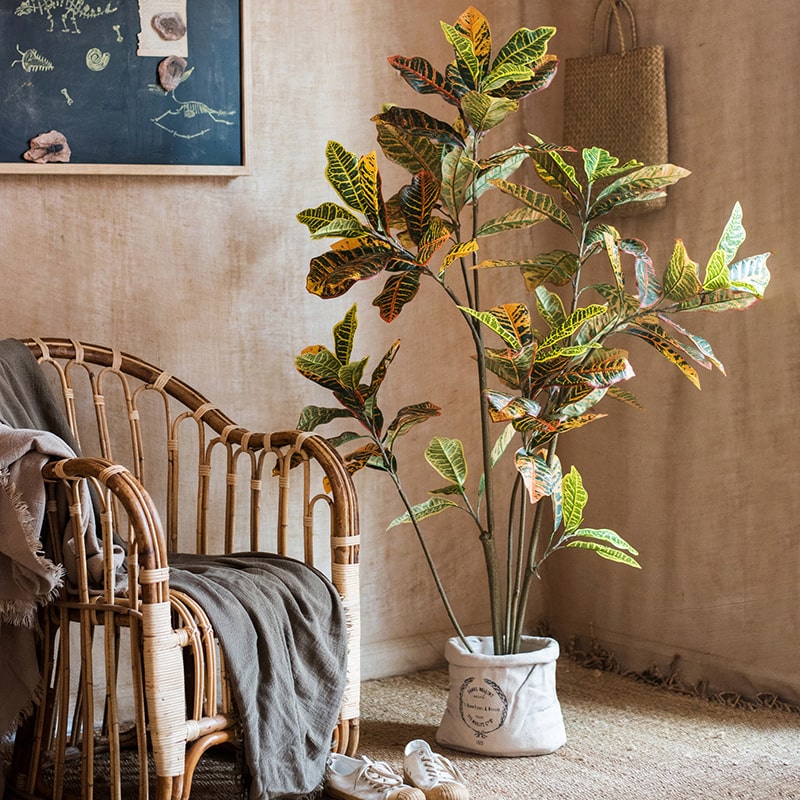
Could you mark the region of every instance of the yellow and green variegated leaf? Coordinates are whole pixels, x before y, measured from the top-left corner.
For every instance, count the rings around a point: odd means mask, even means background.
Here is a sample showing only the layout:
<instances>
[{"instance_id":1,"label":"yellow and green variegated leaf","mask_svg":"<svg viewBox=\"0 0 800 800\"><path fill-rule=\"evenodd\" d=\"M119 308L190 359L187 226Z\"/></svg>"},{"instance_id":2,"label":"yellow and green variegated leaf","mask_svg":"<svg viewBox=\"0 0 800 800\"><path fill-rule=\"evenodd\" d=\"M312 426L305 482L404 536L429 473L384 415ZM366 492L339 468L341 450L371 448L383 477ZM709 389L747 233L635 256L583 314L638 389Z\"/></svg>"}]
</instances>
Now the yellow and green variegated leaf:
<instances>
[{"instance_id":1,"label":"yellow and green variegated leaf","mask_svg":"<svg viewBox=\"0 0 800 800\"><path fill-rule=\"evenodd\" d=\"M467 465L461 440L442 437L434 437L425 452L425 457L428 462L445 480L463 487L467 478Z\"/></svg>"},{"instance_id":2,"label":"yellow and green variegated leaf","mask_svg":"<svg viewBox=\"0 0 800 800\"><path fill-rule=\"evenodd\" d=\"M393 56L388 59L391 66L397 70L411 87L420 94L437 94L452 105L458 105L458 98L453 92L451 87L445 79L426 59L419 57L408 58L401 56Z\"/></svg>"},{"instance_id":3,"label":"yellow and green variegated leaf","mask_svg":"<svg viewBox=\"0 0 800 800\"><path fill-rule=\"evenodd\" d=\"M451 148L443 157L441 163L442 184L441 189L442 200L447 210L453 219L458 219L466 203L470 184L470 179L473 173L474 162L465 155L465 151L460 148Z\"/></svg>"},{"instance_id":4,"label":"yellow and green variegated leaf","mask_svg":"<svg viewBox=\"0 0 800 800\"><path fill-rule=\"evenodd\" d=\"M493 422L506 422L538 417L541 410L540 404L530 398L518 397L513 397L494 390L486 390L485 395L487 399L489 413Z\"/></svg>"},{"instance_id":5,"label":"yellow and green variegated leaf","mask_svg":"<svg viewBox=\"0 0 800 800\"><path fill-rule=\"evenodd\" d=\"M687 312L700 310L715 313L719 313L732 310L745 310L757 302L759 298L751 292L731 288L727 290L716 290L693 297L679 303L678 310Z\"/></svg>"},{"instance_id":6,"label":"yellow and green variegated leaf","mask_svg":"<svg viewBox=\"0 0 800 800\"><path fill-rule=\"evenodd\" d=\"M440 272L443 271L455 261L477 251L478 249L478 243L474 238L465 242L461 242L453 245L443 259Z\"/></svg>"},{"instance_id":7,"label":"yellow and green variegated leaf","mask_svg":"<svg viewBox=\"0 0 800 800\"><path fill-rule=\"evenodd\" d=\"M514 420L512 422L513 427L526 435L528 449L546 444L553 439L559 430L559 426L548 421L534 416L527 415Z\"/></svg>"},{"instance_id":8,"label":"yellow and green variegated leaf","mask_svg":"<svg viewBox=\"0 0 800 800\"><path fill-rule=\"evenodd\" d=\"M471 202L478 198L492 186L491 181L501 179L506 179L518 169L527 158L526 152L518 147L513 147L496 153L487 161L475 166L475 162L470 163L478 169L474 181L467 190L466 199Z\"/></svg>"},{"instance_id":9,"label":"yellow and green variegated leaf","mask_svg":"<svg viewBox=\"0 0 800 800\"><path fill-rule=\"evenodd\" d=\"M572 233L572 224L568 216L549 195L535 191L527 187L509 182L505 180L494 180L490 182L505 193L519 200L528 207L545 215L554 222Z\"/></svg>"},{"instance_id":10,"label":"yellow and green variegated leaf","mask_svg":"<svg viewBox=\"0 0 800 800\"><path fill-rule=\"evenodd\" d=\"M582 158L587 179L592 183L600 179L628 172L635 168L643 166L641 162L635 160L631 160L620 166L618 158L601 148L593 147L582 150Z\"/></svg>"},{"instance_id":11,"label":"yellow and green variegated leaf","mask_svg":"<svg viewBox=\"0 0 800 800\"><path fill-rule=\"evenodd\" d=\"M581 540L570 540L565 546L571 548L586 549L594 552L606 559L636 568L641 568L641 566L635 559L623 552L614 548L603 545L597 542Z\"/></svg>"},{"instance_id":12,"label":"yellow and green variegated leaf","mask_svg":"<svg viewBox=\"0 0 800 800\"><path fill-rule=\"evenodd\" d=\"M531 94L539 92L547 88L552 82L557 72L558 66L558 56L548 54L538 61L530 65L532 72L531 76L528 80L508 82L491 91L495 96L506 97L511 99L520 100Z\"/></svg>"},{"instance_id":13,"label":"yellow and green variegated leaf","mask_svg":"<svg viewBox=\"0 0 800 800\"><path fill-rule=\"evenodd\" d=\"M343 364L347 364L350 359L353 345L358 325L357 318L357 305L354 304L346 313L342 320L333 326L334 348L336 358Z\"/></svg>"},{"instance_id":14,"label":"yellow and green variegated leaf","mask_svg":"<svg viewBox=\"0 0 800 800\"><path fill-rule=\"evenodd\" d=\"M692 333L669 317L665 314L657 314L658 318L664 323L670 326L688 339L690 344L681 343L682 350L703 366L710 369L712 365L724 374L726 373L723 365L716 357L709 342L701 336Z\"/></svg>"},{"instance_id":15,"label":"yellow and green variegated leaf","mask_svg":"<svg viewBox=\"0 0 800 800\"><path fill-rule=\"evenodd\" d=\"M605 313L607 309L605 305L592 304L591 305L577 309L569 315L563 323L552 329L549 335L540 343L540 348L548 347L570 336L578 330L587 320Z\"/></svg>"},{"instance_id":16,"label":"yellow and green variegated leaf","mask_svg":"<svg viewBox=\"0 0 800 800\"><path fill-rule=\"evenodd\" d=\"M625 239L618 241L618 246L621 251L634 256L635 260L635 271L640 307L644 309L650 308L657 304L661 298L662 289L657 277L652 260L648 254L646 244L639 239Z\"/></svg>"},{"instance_id":17,"label":"yellow and green variegated leaf","mask_svg":"<svg viewBox=\"0 0 800 800\"><path fill-rule=\"evenodd\" d=\"M556 32L556 27L540 27L533 30L526 28L521 28L514 33L500 50L492 63L491 70L493 72L506 64L521 64L530 65L541 60L547 52L547 46L549 41Z\"/></svg>"},{"instance_id":18,"label":"yellow and green variegated leaf","mask_svg":"<svg viewBox=\"0 0 800 800\"><path fill-rule=\"evenodd\" d=\"M358 244L352 247L346 246L339 250L334 249L312 259L306 283L307 290L325 299L340 296L348 291L356 282L379 274L393 255L392 249L387 245L377 245L374 241L361 245L362 240L355 240Z\"/></svg>"},{"instance_id":19,"label":"yellow and green variegated leaf","mask_svg":"<svg viewBox=\"0 0 800 800\"><path fill-rule=\"evenodd\" d=\"M321 229L338 220L343 220L350 221L356 225L361 224L358 220L351 212L339 205L331 202L325 202L315 208L306 209L298 213L296 217L298 221L307 226L312 235Z\"/></svg>"},{"instance_id":20,"label":"yellow and green variegated leaf","mask_svg":"<svg viewBox=\"0 0 800 800\"><path fill-rule=\"evenodd\" d=\"M670 338L639 324L631 324L624 331L643 340L653 347L672 363L699 389L700 385L698 373L679 353L680 345Z\"/></svg>"},{"instance_id":21,"label":"yellow and green variegated leaf","mask_svg":"<svg viewBox=\"0 0 800 800\"><path fill-rule=\"evenodd\" d=\"M726 256L725 252L720 249L716 249L712 254L707 265L705 277L703 281L702 287L704 291L724 290L730 288L730 279L727 267L725 262Z\"/></svg>"},{"instance_id":22,"label":"yellow and green variegated leaf","mask_svg":"<svg viewBox=\"0 0 800 800\"><path fill-rule=\"evenodd\" d=\"M391 161L399 165L412 175L422 171L427 170L438 177L441 172L441 166L443 146L435 143L424 137L411 135L401 127L380 123L377 126L377 140L385 156Z\"/></svg>"},{"instance_id":23,"label":"yellow and green variegated leaf","mask_svg":"<svg viewBox=\"0 0 800 800\"><path fill-rule=\"evenodd\" d=\"M527 378L530 372L536 352L536 345L534 343L519 350L486 348L484 352L487 369L494 374L506 385L519 391L523 383Z\"/></svg>"},{"instance_id":24,"label":"yellow and green variegated leaf","mask_svg":"<svg viewBox=\"0 0 800 800\"><path fill-rule=\"evenodd\" d=\"M546 219L545 215L525 207L519 207L501 216L488 221L482 225L476 233L476 237L483 237L512 230L516 230L528 228Z\"/></svg>"},{"instance_id":25,"label":"yellow and green variegated leaf","mask_svg":"<svg viewBox=\"0 0 800 800\"><path fill-rule=\"evenodd\" d=\"M727 266L731 264L737 253L739 248L746 238L746 233L742 223L742 208L737 200L717 246L717 250L722 250L725 256L725 265Z\"/></svg>"},{"instance_id":26,"label":"yellow and green variegated leaf","mask_svg":"<svg viewBox=\"0 0 800 800\"><path fill-rule=\"evenodd\" d=\"M492 43L490 27L487 18L478 10L470 5L459 17L454 27L471 41L473 51L483 70L488 68L491 52Z\"/></svg>"},{"instance_id":27,"label":"yellow and green variegated leaf","mask_svg":"<svg viewBox=\"0 0 800 800\"><path fill-rule=\"evenodd\" d=\"M559 423L558 428L558 432L565 432L583 427L595 421L606 417L608 415L601 413L586 413L578 416L567 418Z\"/></svg>"},{"instance_id":28,"label":"yellow and green variegated leaf","mask_svg":"<svg viewBox=\"0 0 800 800\"><path fill-rule=\"evenodd\" d=\"M579 260L576 254L563 250L555 250L541 255L521 265L521 271L528 291L536 291L537 287L547 283L557 286L564 286L570 281L579 268Z\"/></svg>"},{"instance_id":29,"label":"yellow and green variegated leaf","mask_svg":"<svg viewBox=\"0 0 800 800\"><path fill-rule=\"evenodd\" d=\"M341 385L355 396L360 397L366 394L367 387L361 385L361 379L368 360L368 356L358 361L348 363L341 366L339 370L339 377Z\"/></svg>"},{"instance_id":30,"label":"yellow and green variegated leaf","mask_svg":"<svg viewBox=\"0 0 800 800\"><path fill-rule=\"evenodd\" d=\"M676 243L668 265L662 279L664 295L670 300L683 301L696 296L702 289L698 275L698 265L689 258L682 240L678 239Z\"/></svg>"},{"instance_id":31,"label":"yellow and green variegated leaf","mask_svg":"<svg viewBox=\"0 0 800 800\"><path fill-rule=\"evenodd\" d=\"M538 137L532 135L538 145L528 148L529 157L533 160L536 171L541 180L549 187L558 191L569 204L575 207L583 208L583 188L577 180L575 168L566 162L555 145L547 145Z\"/></svg>"},{"instance_id":32,"label":"yellow and green variegated leaf","mask_svg":"<svg viewBox=\"0 0 800 800\"><path fill-rule=\"evenodd\" d=\"M585 414L605 397L608 390L606 388L596 389L591 389L585 386L572 401L565 404L558 408L556 413L561 417L567 418L578 417Z\"/></svg>"},{"instance_id":33,"label":"yellow and green variegated leaf","mask_svg":"<svg viewBox=\"0 0 800 800\"><path fill-rule=\"evenodd\" d=\"M658 165L642 167L619 178L600 192L590 210L588 219L594 219L610 211L621 204L649 199L663 194L662 190L666 187L689 175L689 171L671 164Z\"/></svg>"},{"instance_id":34,"label":"yellow and green variegated leaf","mask_svg":"<svg viewBox=\"0 0 800 800\"><path fill-rule=\"evenodd\" d=\"M569 534L576 530L581 524L583 517L583 511L588 501L588 494L583 485L581 475L573 465L569 472L563 476L561 484L562 492L562 509L565 532Z\"/></svg>"},{"instance_id":35,"label":"yellow and green variegated leaf","mask_svg":"<svg viewBox=\"0 0 800 800\"><path fill-rule=\"evenodd\" d=\"M419 245L417 256L417 261L419 265L427 265L435 253L439 250L447 243L450 238L450 230L439 217L431 217L429 223L422 236Z\"/></svg>"},{"instance_id":36,"label":"yellow and green variegated leaf","mask_svg":"<svg viewBox=\"0 0 800 800\"><path fill-rule=\"evenodd\" d=\"M459 504L453 501L440 497L432 497L425 501L412 507L414 519L418 522L440 513L448 508L460 508ZM398 525L411 522L411 516L407 512L396 518L387 526L387 530Z\"/></svg>"},{"instance_id":37,"label":"yellow and green variegated leaf","mask_svg":"<svg viewBox=\"0 0 800 800\"><path fill-rule=\"evenodd\" d=\"M400 346L400 340L396 339L392 344L380 361L372 373L368 392L368 396L375 396L383 382L389 366L392 362Z\"/></svg>"},{"instance_id":38,"label":"yellow and green variegated leaf","mask_svg":"<svg viewBox=\"0 0 800 800\"><path fill-rule=\"evenodd\" d=\"M607 392L607 396L637 409L643 409L644 407L632 392L615 387L610 387Z\"/></svg>"},{"instance_id":39,"label":"yellow and green variegated leaf","mask_svg":"<svg viewBox=\"0 0 800 800\"><path fill-rule=\"evenodd\" d=\"M441 414L441 409L437 406L427 401L425 402L406 406L400 409L387 430L387 442L390 449L397 437L404 435L415 426Z\"/></svg>"},{"instance_id":40,"label":"yellow and green variegated leaf","mask_svg":"<svg viewBox=\"0 0 800 800\"><path fill-rule=\"evenodd\" d=\"M371 225L378 230L385 232L387 228L386 217L381 189L381 177L377 165L377 154L373 151L358 159L358 172L361 185L361 194L364 204L364 212Z\"/></svg>"},{"instance_id":41,"label":"yellow and green variegated leaf","mask_svg":"<svg viewBox=\"0 0 800 800\"><path fill-rule=\"evenodd\" d=\"M468 91L477 88L473 85L469 85L467 78L470 77L462 72L461 65L464 64L457 59L446 66L445 77L453 92L459 99ZM466 73L466 67L464 69Z\"/></svg>"},{"instance_id":42,"label":"yellow and green variegated leaf","mask_svg":"<svg viewBox=\"0 0 800 800\"><path fill-rule=\"evenodd\" d=\"M352 417L352 415L347 409L339 407L331 408L311 405L303 408L296 426L298 430L305 431L313 431L319 426L328 423L337 418Z\"/></svg>"},{"instance_id":43,"label":"yellow and green variegated leaf","mask_svg":"<svg viewBox=\"0 0 800 800\"><path fill-rule=\"evenodd\" d=\"M372 304L378 308L382 319L387 322L393 321L400 313L406 304L413 300L419 290L420 277L418 272L404 272L391 275L387 280L382 291L374 299Z\"/></svg>"},{"instance_id":44,"label":"yellow and green variegated leaf","mask_svg":"<svg viewBox=\"0 0 800 800\"><path fill-rule=\"evenodd\" d=\"M766 264L767 260L771 254L768 252L740 260L729 266L729 272L730 284L733 289L747 292L760 299L763 297L771 277Z\"/></svg>"},{"instance_id":45,"label":"yellow and green variegated leaf","mask_svg":"<svg viewBox=\"0 0 800 800\"><path fill-rule=\"evenodd\" d=\"M471 90L479 87L483 72L482 66L476 54L474 44L471 38L461 32L454 26L442 21L441 26L447 40L453 48L458 60L467 68L467 74L462 76Z\"/></svg>"},{"instance_id":46,"label":"yellow and green variegated leaf","mask_svg":"<svg viewBox=\"0 0 800 800\"><path fill-rule=\"evenodd\" d=\"M345 455L343 459L347 471L352 475L356 472L367 466L377 466L383 463L382 455L379 449L375 443L370 442L366 444L354 451Z\"/></svg>"},{"instance_id":47,"label":"yellow and green variegated leaf","mask_svg":"<svg viewBox=\"0 0 800 800\"><path fill-rule=\"evenodd\" d=\"M501 337L512 349L517 349L519 345L514 334L506 330L491 312L482 312L463 306L457 306L461 311L477 320Z\"/></svg>"},{"instance_id":48,"label":"yellow and green variegated leaf","mask_svg":"<svg viewBox=\"0 0 800 800\"><path fill-rule=\"evenodd\" d=\"M484 79L481 84L481 91L485 93L490 93L499 89L510 82L519 84L531 80L534 74L530 65L507 63L497 68L492 70Z\"/></svg>"},{"instance_id":49,"label":"yellow and green variegated leaf","mask_svg":"<svg viewBox=\"0 0 800 800\"><path fill-rule=\"evenodd\" d=\"M551 329L556 328L563 324L566 320L567 316L561 297L557 294L550 291L544 286L536 286L535 291L538 311L543 320L547 322Z\"/></svg>"},{"instance_id":50,"label":"yellow and green variegated leaf","mask_svg":"<svg viewBox=\"0 0 800 800\"><path fill-rule=\"evenodd\" d=\"M414 243L419 243L431 219L431 213L439 199L440 184L431 172L423 171L413 176L411 184L404 186L399 193L400 204L408 226L408 231Z\"/></svg>"},{"instance_id":51,"label":"yellow and green variegated leaf","mask_svg":"<svg viewBox=\"0 0 800 800\"><path fill-rule=\"evenodd\" d=\"M347 431L335 436L326 438L328 444L337 449L353 441L359 440L367 438L366 434L358 434L351 431ZM347 410L343 409L343 410L347 416L352 416Z\"/></svg>"},{"instance_id":52,"label":"yellow and green variegated leaf","mask_svg":"<svg viewBox=\"0 0 800 800\"><path fill-rule=\"evenodd\" d=\"M614 531L609 529L579 528L573 532L570 536L563 538L582 537L601 542L619 550L625 551L634 556L639 555L638 551L634 548L624 539Z\"/></svg>"},{"instance_id":53,"label":"yellow and green variegated leaf","mask_svg":"<svg viewBox=\"0 0 800 800\"><path fill-rule=\"evenodd\" d=\"M627 358L620 356L594 360L589 360L578 365L560 375L555 382L559 385L569 386L575 384L584 384L596 388L606 388L616 383L634 378L634 372Z\"/></svg>"},{"instance_id":54,"label":"yellow and green variegated leaf","mask_svg":"<svg viewBox=\"0 0 800 800\"><path fill-rule=\"evenodd\" d=\"M530 313L527 307L520 303L514 303L493 307L490 311L500 326L510 334L515 342L512 346L516 349L520 348L533 342L533 334Z\"/></svg>"},{"instance_id":55,"label":"yellow and green variegated leaf","mask_svg":"<svg viewBox=\"0 0 800 800\"><path fill-rule=\"evenodd\" d=\"M625 281L618 247L616 241L610 234L606 233L604 237L604 244L618 291L623 292L625 287Z\"/></svg>"},{"instance_id":56,"label":"yellow and green variegated leaf","mask_svg":"<svg viewBox=\"0 0 800 800\"><path fill-rule=\"evenodd\" d=\"M304 377L330 390L336 391L342 388L339 373L341 363L332 352L322 345L317 345L304 348L295 360L295 366L298 371Z\"/></svg>"},{"instance_id":57,"label":"yellow and green variegated leaf","mask_svg":"<svg viewBox=\"0 0 800 800\"><path fill-rule=\"evenodd\" d=\"M512 113L518 110L519 105L518 101L501 98L496 98L486 94L470 91L462 99L462 110L471 128L477 132L486 132L498 126Z\"/></svg>"},{"instance_id":58,"label":"yellow and green variegated leaf","mask_svg":"<svg viewBox=\"0 0 800 800\"><path fill-rule=\"evenodd\" d=\"M329 141L326 150L327 164L325 174L328 181L340 197L349 207L366 214L367 206L363 193L358 166L358 159L356 155L348 151L340 144L334 141Z\"/></svg>"},{"instance_id":59,"label":"yellow and green variegated leaf","mask_svg":"<svg viewBox=\"0 0 800 800\"><path fill-rule=\"evenodd\" d=\"M553 471L548 464L545 458L538 454L530 455L523 449L519 449L515 455L515 466L522 478L530 500L534 504L544 497L552 495L554 488Z\"/></svg>"},{"instance_id":60,"label":"yellow and green variegated leaf","mask_svg":"<svg viewBox=\"0 0 800 800\"><path fill-rule=\"evenodd\" d=\"M508 446L516 436L516 432L511 424L507 424L495 442L490 453L490 463L493 468L505 452Z\"/></svg>"},{"instance_id":61,"label":"yellow and green variegated leaf","mask_svg":"<svg viewBox=\"0 0 800 800\"><path fill-rule=\"evenodd\" d=\"M366 227L357 219L353 217L340 217L319 227L311 234L311 238L315 240L324 238L337 237L344 237L354 239L366 237L372 234L372 230Z\"/></svg>"},{"instance_id":62,"label":"yellow and green variegated leaf","mask_svg":"<svg viewBox=\"0 0 800 800\"><path fill-rule=\"evenodd\" d=\"M373 122L394 126L403 129L408 136L417 137L423 137L439 145L451 145L464 148L465 144L464 140L452 126L429 115L419 110L391 106L372 118Z\"/></svg>"}]
</instances>

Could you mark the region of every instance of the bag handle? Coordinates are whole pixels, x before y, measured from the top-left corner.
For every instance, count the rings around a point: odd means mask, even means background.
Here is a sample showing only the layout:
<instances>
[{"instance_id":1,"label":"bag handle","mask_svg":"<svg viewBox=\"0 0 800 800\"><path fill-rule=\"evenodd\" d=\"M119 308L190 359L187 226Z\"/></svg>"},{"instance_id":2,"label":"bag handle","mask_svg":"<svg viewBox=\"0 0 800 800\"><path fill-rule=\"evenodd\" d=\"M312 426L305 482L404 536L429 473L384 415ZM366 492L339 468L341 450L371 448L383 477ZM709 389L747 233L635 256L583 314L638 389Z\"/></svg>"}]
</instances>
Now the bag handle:
<instances>
[{"instance_id":1,"label":"bag handle","mask_svg":"<svg viewBox=\"0 0 800 800\"><path fill-rule=\"evenodd\" d=\"M624 33L619 8L623 7L627 14L629 23L631 50L637 48L637 30L633 10L628 0L597 0L592 18L590 42L590 53L593 57L595 53L594 47L596 26L599 9L604 4L608 4L609 8L606 16L604 36L605 53L609 53L609 39L612 15L614 17L621 53L624 54L626 50Z\"/></svg>"}]
</instances>

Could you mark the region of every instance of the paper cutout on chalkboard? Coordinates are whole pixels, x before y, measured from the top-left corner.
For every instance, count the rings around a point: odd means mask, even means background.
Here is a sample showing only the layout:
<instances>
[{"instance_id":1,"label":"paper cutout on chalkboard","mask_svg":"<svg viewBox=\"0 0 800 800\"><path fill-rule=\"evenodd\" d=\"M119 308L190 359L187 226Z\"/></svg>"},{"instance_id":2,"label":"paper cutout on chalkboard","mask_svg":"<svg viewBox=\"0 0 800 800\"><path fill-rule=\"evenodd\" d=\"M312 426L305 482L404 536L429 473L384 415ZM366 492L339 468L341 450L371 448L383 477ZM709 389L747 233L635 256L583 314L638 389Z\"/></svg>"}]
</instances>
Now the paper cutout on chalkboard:
<instances>
[{"instance_id":1,"label":"paper cutout on chalkboard","mask_svg":"<svg viewBox=\"0 0 800 800\"><path fill-rule=\"evenodd\" d=\"M137 56L154 56L163 57L172 55L184 57L188 57L188 31L179 38L174 40L165 39L159 32L153 20L179 19L188 27L188 19L186 9L186 0L139 0L140 31L138 38L138 45Z\"/></svg>"}]
</instances>

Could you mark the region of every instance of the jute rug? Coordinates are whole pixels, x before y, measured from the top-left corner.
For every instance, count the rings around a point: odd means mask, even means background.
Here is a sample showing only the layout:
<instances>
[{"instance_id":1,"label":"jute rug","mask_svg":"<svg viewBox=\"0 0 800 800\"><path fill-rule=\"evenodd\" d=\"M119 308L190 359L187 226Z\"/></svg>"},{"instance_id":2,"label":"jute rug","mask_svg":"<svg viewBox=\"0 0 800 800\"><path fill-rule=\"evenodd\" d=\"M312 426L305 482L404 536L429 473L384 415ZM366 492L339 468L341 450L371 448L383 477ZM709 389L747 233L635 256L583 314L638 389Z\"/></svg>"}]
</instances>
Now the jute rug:
<instances>
[{"instance_id":1,"label":"jute rug","mask_svg":"<svg viewBox=\"0 0 800 800\"><path fill-rule=\"evenodd\" d=\"M506 759L460 754L435 746L435 734L445 703L448 681L446 670L368 682L363 687L362 753L401 769L404 743L415 738L427 739L434 748L458 764L469 785L472 800L494 800L498 798L560 800L772 800L776 798L800 798L800 715L794 712L761 707L753 709L732 708L713 701L646 684L618 674L586 668L562 657L558 667L558 691L567 730L567 744L553 755Z\"/></svg>"},{"instance_id":2,"label":"jute rug","mask_svg":"<svg viewBox=\"0 0 800 800\"><path fill-rule=\"evenodd\" d=\"M445 703L448 681L446 669L363 683L361 753L401 770L403 747L411 739L424 738L459 765L469 785L472 800L671 800L800 800L800 715L797 711L766 707L736 708L610 672L582 666L563 655L558 664L558 689L567 731L568 743L553 755L525 758L490 758L444 750L435 744L435 734ZM241 797L235 760L230 754L201 759L191 796L197 800L224 800ZM135 760L123 779L126 797L136 797ZM96 797L108 797L107 776L96 775Z\"/></svg>"}]
</instances>

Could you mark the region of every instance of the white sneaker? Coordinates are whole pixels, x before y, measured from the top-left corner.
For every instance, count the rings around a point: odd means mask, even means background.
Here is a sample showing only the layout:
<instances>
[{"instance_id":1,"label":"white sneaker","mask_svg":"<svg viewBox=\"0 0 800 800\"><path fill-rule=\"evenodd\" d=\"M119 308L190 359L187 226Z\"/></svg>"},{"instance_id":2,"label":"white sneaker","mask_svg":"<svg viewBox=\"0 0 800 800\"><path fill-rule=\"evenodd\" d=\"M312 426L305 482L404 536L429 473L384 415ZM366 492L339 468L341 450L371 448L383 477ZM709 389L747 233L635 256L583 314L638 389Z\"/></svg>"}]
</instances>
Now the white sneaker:
<instances>
[{"instance_id":1,"label":"white sneaker","mask_svg":"<svg viewBox=\"0 0 800 800\"><path fill-rule=\"evenodd\" d=\"M354 758L336 753L332 753L327 764L325 790L330 796L344 800L425 800L425 795L418 789L405 784L401 776L393 772L387 763L373 761L365 756Z\"/></svg>"},{"instance_id":2,"label":"white sneaker","mask_svg":"<svg viewBox=\"0 0 800 800\"><path fill-rule=\"evenodd\" d=\"M427 800L469 800L469 792L464 779L457 766L440 754L433 753L428 743L419 739L407 743L404 755L404 778L408 783L421 789Z\"/></svg>"}]
</instances>

